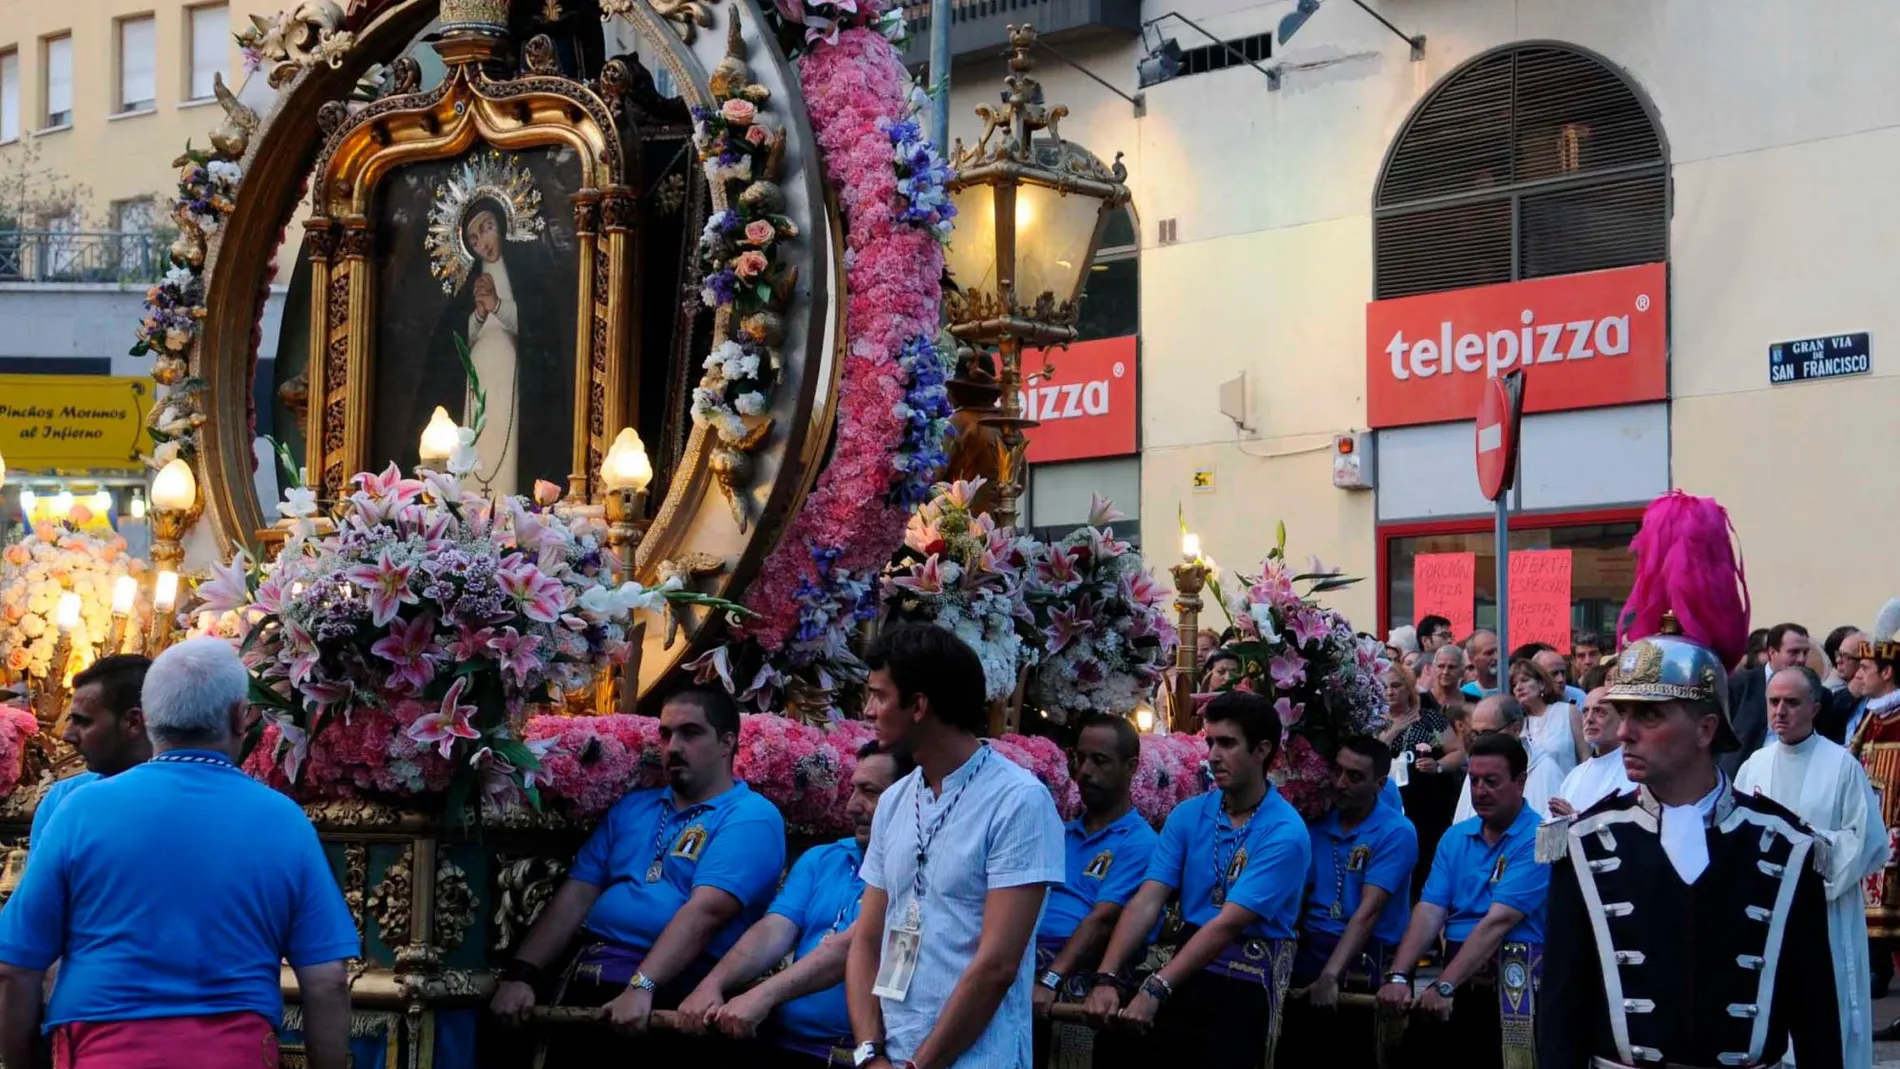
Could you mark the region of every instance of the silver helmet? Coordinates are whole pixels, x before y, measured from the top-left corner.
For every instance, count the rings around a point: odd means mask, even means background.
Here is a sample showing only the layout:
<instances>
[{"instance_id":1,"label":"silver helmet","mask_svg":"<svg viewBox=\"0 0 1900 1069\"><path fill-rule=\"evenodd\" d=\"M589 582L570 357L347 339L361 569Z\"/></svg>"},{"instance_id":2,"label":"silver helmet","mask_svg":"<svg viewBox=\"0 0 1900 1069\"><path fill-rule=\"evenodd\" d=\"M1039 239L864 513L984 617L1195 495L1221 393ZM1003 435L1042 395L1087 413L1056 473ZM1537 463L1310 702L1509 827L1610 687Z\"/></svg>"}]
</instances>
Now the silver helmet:
<instances>
[{"instance_id":1,"label":"silver helmet","mask_svg":"<svg viewBox=\"0 0 1900 1069\"><path fill-rule=\"evenodd\" d=\"M1708 705L1720 713L1722 726L1713 745L1716 751L1732 750L1740 746L1731 726L1728 704L1727 674L1719 656L1709 648L1677 632L1668 629L1673 620L1665 616L1665 631L1632 643L1621 652L1615 664L1607 698L1613 702L1658 702L1678 701Z\"/></svg>"}]
</instances>

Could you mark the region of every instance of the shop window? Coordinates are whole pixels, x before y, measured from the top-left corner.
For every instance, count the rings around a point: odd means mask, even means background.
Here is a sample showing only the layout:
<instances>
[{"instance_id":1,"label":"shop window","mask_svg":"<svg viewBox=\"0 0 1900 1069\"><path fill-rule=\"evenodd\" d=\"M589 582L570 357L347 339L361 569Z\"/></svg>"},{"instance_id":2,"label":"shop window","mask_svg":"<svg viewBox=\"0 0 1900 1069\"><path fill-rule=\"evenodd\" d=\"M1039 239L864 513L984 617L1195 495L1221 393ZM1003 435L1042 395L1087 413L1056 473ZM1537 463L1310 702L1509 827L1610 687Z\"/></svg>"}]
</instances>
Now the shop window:
<instances>
[{"instance_id":1,"label":"shop window","mask_svg":"<svg viewBox=\"0 0 1900 1069\"><path fill-rule=\"evenodd\" d=\"M1539 44L1502 49L1473 59L1427 95L1396 138L1379 182L1374 204L1375 298L1382 299L1495 283L1658 262L1666 260L1668 221L1667 151L1651 111L1623 76L1593 55L1561 45Z\"/></svg>"},{"instance_id":2,"label":"shop window","mask_svg":"<svg viewBox=\"0 0 1900 1069\"><path fill-rule=\"evenodd\" d=\"M1566 549L1572 552L1571 628L1605 633L1613 631L1633 583L1634 559L1628 548L1640 525L1633 521L1511 530L1508 542L1512 551ZM1474 532L1391 537L1386 544L1385 574L1387 578L1388 628L1416 623L1413 582L1415 558L1421 554L1475 553L1474 621L1477 628L1497 627L1495 534L1489 527Z\"/></svg>"}]
</instances>

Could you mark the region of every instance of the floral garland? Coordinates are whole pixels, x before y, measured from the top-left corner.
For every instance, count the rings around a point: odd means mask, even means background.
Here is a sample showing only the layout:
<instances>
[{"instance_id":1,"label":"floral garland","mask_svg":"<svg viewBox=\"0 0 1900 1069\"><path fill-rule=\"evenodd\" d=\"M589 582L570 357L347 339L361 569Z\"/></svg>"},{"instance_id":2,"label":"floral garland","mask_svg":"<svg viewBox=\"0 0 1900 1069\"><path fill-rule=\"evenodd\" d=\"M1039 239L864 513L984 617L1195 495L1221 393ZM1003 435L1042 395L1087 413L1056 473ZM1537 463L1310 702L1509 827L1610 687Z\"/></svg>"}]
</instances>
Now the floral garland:
<instances>
[{"instance_id":1,"label":"floral garland","mask_svg":"<svg viewBox=\"0 0 1900 1069\"><path fill-rule=\"evenodd\" d=\"M0 797L9 794L19 783L24 771L25 759L31 740L41 731L41 725L32 711L18 704L0 704Z\"/></svg>"},{"instance_id":2,"label":"floral garland","mask_svg":"<svg viewBox=\"0 0 1900 1069\"><path fill-rule=\"evenodd\" d=\"M1212 786L1211 776L1206 771L1206 742L1201 736L1175 733L1168 735L1143 734L1140 738L1140 760L1130 787L1134 805L1144 818L1158 828L1176 806L1203 793Z\"/></svg>"},{"instance_id":3,"label":"floral garland","mask_svg":"<svg viewBox=\"0 0 1900 1069\"><path fill-rule=\"evenodd\" d=\"M50 671L57 641L56 612L62 593L78 593L82 612L71 637L74 651L81 656L108 637L115 581L120 577L140 574L143 563L125 554L126 544L119 536L99 537L74 526L87 518L83 506L75 506L66 523L42 522L0 554L5 566L0 569L0 666L6 673L45 676Z\"/></svg>"},{"instance_id":4,"label":"floral garland","mask_svg":"<svg viewBox=\"0 0 1900 1069\"><path fill-rule=\"evenodd\" d=\"M912 205L902 193L890 129L909 115L910 83L898 52L884 35L867 25L854 25L822 40L798 60L801 79L828 176L838 190L847 220L847 352L839 396L836 445L819 481L749 591L748 606L760 615L740 632L762 649L766 670L781 679L806 666L786 651L802 625L822 616L829 626L851 626L854 613L841 605L820 606L830 569L868 578L881 568L899 539L910 505L928 496L927 461L942 448L939 430L947 427L947 356L935 343L944 259L935 224L906 216ZM843 648L842 639L819 644L822 649ZM882 7L860 13L874 21Z\"/></svg>"}]
</instances>

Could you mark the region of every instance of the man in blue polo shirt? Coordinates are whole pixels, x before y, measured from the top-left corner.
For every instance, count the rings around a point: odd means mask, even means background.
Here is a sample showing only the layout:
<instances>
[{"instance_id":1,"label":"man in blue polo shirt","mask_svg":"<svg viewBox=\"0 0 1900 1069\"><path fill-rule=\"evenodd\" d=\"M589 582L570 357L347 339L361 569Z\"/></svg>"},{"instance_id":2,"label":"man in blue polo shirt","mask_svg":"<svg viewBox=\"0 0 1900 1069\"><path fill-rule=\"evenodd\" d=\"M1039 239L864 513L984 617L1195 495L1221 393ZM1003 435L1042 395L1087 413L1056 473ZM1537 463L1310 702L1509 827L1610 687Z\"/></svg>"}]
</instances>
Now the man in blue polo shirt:
<instances>
[{"instance_id":1,"label":"man in blue polo shirt","mask_svg":"<svg viewBox=\"0 0 1900 1069\"><path fill-rule=\"evenodd\" d=\"M1384 1008L1398 1012L1414 1004L1450 1025L1445 1030L1423 1029L1408 1037L1439 1051L1455 1050L1474 1067L1503 1065L1502 1043L1529 1054L1532 1041L1530 1013L1534 1002L1550 871L1536 860L1536 837L1541 818L1522 800L1529 759L1518 739L1501 733L1476 736L1468 750L1467 768L1476 816L1452 826L1439 841L1429 878L1378 998ZM1449 959L1438 979L1414 999L1411 966L1443 930Z\"/></svg>"},{"instance_id":2,"label":"man in blue polo shirt","mask_svg":"<svg viewBox=\"0 0 1900 1069\"><path fill-rule=\"evenodd\" d=\"M52 816L74 790L149 760L153 753L140 704L140 692L151 661L135 653L101 658L73 678L70 707L60 737L84 758L87 770L57 781L48 788L35 809L28 844L39 843Z\"/></svg>"},{"instance_id":3,"label":"man in blue polo shirt","mask_svg":"<svg viewBox=\"0 0 1900 1069\"><path fill-rule=\"evenodd\" d=\"M764 911L784 866L784 823L776 807L731 776L740 723L734 699L722 689L690 688L671 696L661 708L660 753L670 786L631 792L615 804L583 845L569 874L504 970L490 1008L503 1019L523 1021L536 1002L536 986L551 986L550 966L579 932L583 948L562 984L560 1001L574 1005L604 1005L606 1020L617 1032L645 1037L637 1050L644 1055L673 1054L676 1037L646 1033L652 1009L674 1007ZM568 1029L550 1043L549 1065L587 1064L586 1059L624 1057L628 1047L597 1029Z\"/></svg>"},{"instance_id":4,"label":"man in blue polo shirt","mask_svg":"<svg viewBox=\"0 0 1900 1069\"><path fill-rule=\"evenodd\" d=\"M344 1069L350 1014L347 960L360 954L359 935L312 826L297 804L250 778L235 763L248 718L249 675L229 643L208 636L174 645L150 665L140 702L155 758L73 794L33 848L34 858L0 918L0 1061L9 1066L35 1066L43 971L57 958L62 961L43 1023L55 1064L77 1067L135 1065L151 1069L276 1064L276 1032L282 1018L280 967L287 961L297 978L310 1067Z\"/></svg>"},{"instance_id":5,"label":"man in blue polo shirt","mask_svg":"<svg viewBox=\"0 0 1900 1069\"><path fill-rule=\"evenodd\" d=\"M1335 809L1309 828L1312 854L1292 986L1305 995L1289 1004L1279 1058L1289 1066L1332 1062L1344 1067L1377 1065L1377 1022L1357 1019L1344 1028L1335 1013L1341 980L1351 979L1360 991L1371 991L1381 983L1389 957L1406 930L1411 880L1418 853L1416 829L1399 811L1381 803L1380 784L1388 781L1392 754L1388 745L1375 738L1361 736L1344 740L1334 759Z\"/></svg>"},{"instance_id":6,"label":"man in blue polo shirt","mask_svg":"<svg viewBox=\"0 0 1900 1069\"><path fill-rule=\"evenodd\" d=\"M1298 813L1273 787L1265 775L1280 748L1281 726L1272 704L1262 695L1236 691L1214 697L1203 713L1210 763L1218 789L1177 807L1166 821L1143 884L1120 917L1087 1001L1092 1017L1139 1032L1152 1024L1153 1030L1134 1042L1116 1036L1102 1041L1141 1046L1147 1063L1160 1060L1205 1069L1251 1069L1271 1056L1295 947L1296 924L1310 856L1308 833ZM1184 941L1166 965L1146 977L1123 1007L1124 970L1137 964L1167 901L1178 889Z\"/></svg>"},{"instance_id":7,"label":"man in blue polo shirt","mask_svg":"<svg viewBox=\"0 0 1900 1069\"><path fill-rule=\"evenodd\" d=\"M1089 983L1124 907L1144 882L1158 836L1132 804L1131 785L1140 760L1140 736L1126 718L1099 714L1083 722L1075 749L1075 776L1084 805L1084 816L1065 825L1066 880L1051 888L1037 932L1038 979L1033 1002L1041 1018L1062 994L1077 1002L1088 993ZM1034 1035L1037 1066L1050 1064L1053 1056L1049 1022L1039 1019ZM1106 1048L1093 1052L1094 1064L1107 1065ZM1062 1027L1063 1046L1080 1039Z\"/></svg>"},{"instance_id":8,"label":"man in blue polo shirt","mask_svg":"<svg viewBox=\"0 0 1900 1069\"><path fill-rule=\"evenodd\" d=\"M851 1055L852 1033L843 985L848 948L865 884L859 873L879 799L892 784L916 766L905 750L887 750L874 740L859 751L846 810L854 825L854 835L807 851L797 860L768 911L719 962L679 1008L683 1026L694 1033L712 1028L734 1038L751 1038L772 1015L771 1045L747 1059L749 1065L790 1069L815 1069ZM727 997L775 967L794 950L793 964L727 1001Z\"/></svg>"}]
</instances>

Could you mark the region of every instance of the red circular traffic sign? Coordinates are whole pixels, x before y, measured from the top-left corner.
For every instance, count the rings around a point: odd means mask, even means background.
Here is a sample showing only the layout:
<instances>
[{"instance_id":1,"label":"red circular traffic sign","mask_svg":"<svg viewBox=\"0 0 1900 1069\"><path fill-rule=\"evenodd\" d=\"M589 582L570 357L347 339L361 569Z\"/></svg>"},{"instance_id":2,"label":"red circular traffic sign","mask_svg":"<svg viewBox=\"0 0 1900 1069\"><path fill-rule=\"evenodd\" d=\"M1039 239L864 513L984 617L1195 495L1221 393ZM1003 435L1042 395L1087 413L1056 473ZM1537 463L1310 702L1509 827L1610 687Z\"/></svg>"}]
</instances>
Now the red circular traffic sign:
<instances>
[{"instance_id":1,"label":"red circular traffic sign","mask_svg":"<svg viewBox=\"0 0 1900 1069\"><path fill-rule=\"evenodd\" d=\"M1509 485L1509 475L1516 449L1515 439L1517 428L1512 417L1512 403L1504 380L1501 376L1490 379L1484 391L1476 417L1475 444L1476 467L1481 490L1486 499L1495 501Z\"/></svg>"}]
</instances>

